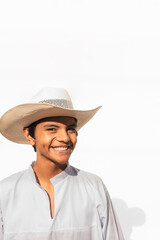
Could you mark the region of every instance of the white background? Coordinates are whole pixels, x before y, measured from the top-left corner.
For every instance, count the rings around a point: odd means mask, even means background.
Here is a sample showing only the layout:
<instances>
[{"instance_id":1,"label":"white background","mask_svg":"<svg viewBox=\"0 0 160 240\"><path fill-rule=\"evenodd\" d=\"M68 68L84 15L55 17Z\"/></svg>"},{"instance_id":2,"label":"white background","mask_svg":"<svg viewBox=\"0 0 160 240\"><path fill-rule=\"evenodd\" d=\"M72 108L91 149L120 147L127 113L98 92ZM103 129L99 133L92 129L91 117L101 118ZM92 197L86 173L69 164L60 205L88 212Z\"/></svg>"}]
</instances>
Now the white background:
<instances>
[{"instance_id":1,"label":"white background","mask_svg":"<svg viewBox=\"0 0 160 240\"><path fill-rule=\"evenodd\" d=\"M143 240L160 239L159 223L160 205L160 192L159 188L160 178L159 170L160 152L160 45L160 2L156 0L114 0L110 1L94 0L72 0L46 1L39 0L15 1L1 0L0 5L0 115L11 107L26 102L40 89L45 86L65 87L69 91L76 109L90 109L102 104L102 108L90 122L79 131L78 145L70 161L72 165L99 175L107 186L120 219L126 240ZM31 161L35 160L35 154L30 146L14 144L0 136L0 179L20 170L27 168Z\"/></svg>"}]
</instances>

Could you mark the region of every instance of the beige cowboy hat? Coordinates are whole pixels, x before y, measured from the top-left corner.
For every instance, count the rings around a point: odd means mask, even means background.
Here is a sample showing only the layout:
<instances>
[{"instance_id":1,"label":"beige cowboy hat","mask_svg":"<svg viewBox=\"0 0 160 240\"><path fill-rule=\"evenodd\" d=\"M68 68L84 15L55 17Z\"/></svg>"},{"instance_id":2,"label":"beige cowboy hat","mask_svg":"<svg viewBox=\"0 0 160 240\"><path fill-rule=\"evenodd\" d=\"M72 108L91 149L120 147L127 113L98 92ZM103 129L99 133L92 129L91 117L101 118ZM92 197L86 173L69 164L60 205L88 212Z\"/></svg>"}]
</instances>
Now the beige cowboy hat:
<instances>
[{"instance_id":1,"label":"beige cowboy hat","mask_svg":"<svg viewBox=\"0 0 160 240\"><path fill-rule=\"evenodd\" d=\"M23 131L24 127L27 127L33 123L41 119L49 117L61 117L59 116L73 117L77 119L77 131L90 120L101 107L101 106L91 110L74 110L71 99L67 91L63 88L59 88L47 87L39 91L32 99L30 103L22 104L12 108L3 114L0 120L0 130L3 136L12 141L17 143L28 144L28 143L24 136Z\"/></svg>"}]
</instances>

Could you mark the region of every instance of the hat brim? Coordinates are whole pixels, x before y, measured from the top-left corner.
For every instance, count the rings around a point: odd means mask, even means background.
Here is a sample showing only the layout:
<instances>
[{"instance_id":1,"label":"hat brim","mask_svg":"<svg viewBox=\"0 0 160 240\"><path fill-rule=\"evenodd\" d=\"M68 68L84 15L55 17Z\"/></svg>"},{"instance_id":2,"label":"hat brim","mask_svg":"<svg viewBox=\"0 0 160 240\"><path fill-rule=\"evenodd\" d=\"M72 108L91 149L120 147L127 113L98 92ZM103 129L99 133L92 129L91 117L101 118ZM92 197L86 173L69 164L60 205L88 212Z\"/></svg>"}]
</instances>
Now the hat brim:
<instances>
[{"instance_id":1,"label":"hat brim","mask_svg":"<svg viewBox=\"0 0 160 240\"><path fill-rule=\"evenodd\" d=\"M1 117L0 122L0 128L2 135L8 139L9 140L18 143L24 144L28 144L28 143L23 133L23 129L28 126L34 122L44 118L51 117L61 117L59 116L73 117L77 119L77 130L78 130L88 122L95 114L101 107L101 106L91 110L82 111L82 110L67 109L65 108L55 106L50 104L44 103L31 103L27 104L22 104L15 107L9 110Z\"/></svg>"}]
</instances>

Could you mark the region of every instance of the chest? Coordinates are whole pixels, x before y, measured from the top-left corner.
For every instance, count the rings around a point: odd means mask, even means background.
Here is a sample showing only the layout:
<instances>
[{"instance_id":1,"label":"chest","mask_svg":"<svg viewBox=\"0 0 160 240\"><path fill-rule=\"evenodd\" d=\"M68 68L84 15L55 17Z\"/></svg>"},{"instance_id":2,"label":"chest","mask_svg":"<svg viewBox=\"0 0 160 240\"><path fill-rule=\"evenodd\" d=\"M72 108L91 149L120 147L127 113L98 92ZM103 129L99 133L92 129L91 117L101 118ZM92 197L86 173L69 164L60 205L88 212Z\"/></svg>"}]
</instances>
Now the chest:
<instances>
[{"instance_id":1,"label":"chest","mask_svg":"<svg viewBox=\"0 0 160 240\"><path fill-rule=\"evenodd\" d=\"M49 181L50 182L42 183L41 182L41 187L45 190L48 196L48 200L50 208L49 211L50 209L50 213L52 220L54 217L54 206L55 208L54 203L54 188L53 184Z\"/></svg>"},{"instance_id":2,"label":"chest","mask_svg":"<svg viewBox=\"0 0 160 240\"><path fill-rule=\"evenodd\" d=\"M8 204L4 205L3 209L5 230L9 232L13 231L24 232L34 232L39 231L46 232L56 229L56 231L60 231L62 229L74 229L85 228L96 225L97 211L97 205L93 189L87 186L81 184L77 184L76 182L63 181L55 185L45 186L41 186L37 184L33 184L24 188L20 186L10 194Z\"/></svg>"}]
</instances>

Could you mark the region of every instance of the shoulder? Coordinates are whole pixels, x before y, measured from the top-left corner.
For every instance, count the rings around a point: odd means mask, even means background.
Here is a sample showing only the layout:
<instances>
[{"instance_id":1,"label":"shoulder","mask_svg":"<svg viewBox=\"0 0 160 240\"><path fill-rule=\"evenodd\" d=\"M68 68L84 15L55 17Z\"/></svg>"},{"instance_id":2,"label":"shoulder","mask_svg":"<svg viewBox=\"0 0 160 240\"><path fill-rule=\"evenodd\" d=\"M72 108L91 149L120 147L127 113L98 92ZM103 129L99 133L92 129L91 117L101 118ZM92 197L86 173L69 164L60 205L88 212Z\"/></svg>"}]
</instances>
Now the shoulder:
<instances>
[{"instance_id":1,"label":"shoulder","mask_svg":"<svg viewBox=\"0 0 160 240\"><path fill-rule=\"evenodd\" d=\"M25 173L27 171L25 170L18 172L11 175L7 177L0 181L0 193L3 193L9 190L14 188L14 187L17 183L22 177Z\"/></svg>"},{"instance_id":2,"label":"shoulder","mask_svg":"<svg viewBox=\"0 0 160 240\"><path fill-rule=\"evenodd\" d=\"M104 190L102 189L106 188L101 178L95 174L90 172L85 171L74 167L72 166L71 166L73 170L74 171L75 171L77 176L80 181L85 183L85 185L87 184L91 186L97 190Z\"/></svg>"},{"instance_id":3,"label":"shoulder","mask_svg":"<svg viewBox=\"0 0 160 240\"><path fill-rule=\"evenodd\" d=\"M9 176L5 178L0 181L0 184L4 184L11 183L15 181L21 177L24 173L26 170L22 170L24 171L20 171Z\"/></svg>"},{"instance_id":4,"label":"shoulder","mask_svg":"<svg viewBox=\"0 0 160 240\"><path fill-rule=\"evenodd\" d=\"M83 187L85 188L92 198L94 198L95 201L97 205L99 211L102 215L105 212L110 201L110 197L107 189L104 183L100 177L95 174L82 170L72 167L77 174L76 175L78 179L78 187L82 186Z\"/></svg>"}]
</instances>

